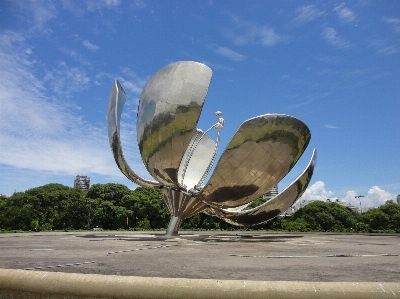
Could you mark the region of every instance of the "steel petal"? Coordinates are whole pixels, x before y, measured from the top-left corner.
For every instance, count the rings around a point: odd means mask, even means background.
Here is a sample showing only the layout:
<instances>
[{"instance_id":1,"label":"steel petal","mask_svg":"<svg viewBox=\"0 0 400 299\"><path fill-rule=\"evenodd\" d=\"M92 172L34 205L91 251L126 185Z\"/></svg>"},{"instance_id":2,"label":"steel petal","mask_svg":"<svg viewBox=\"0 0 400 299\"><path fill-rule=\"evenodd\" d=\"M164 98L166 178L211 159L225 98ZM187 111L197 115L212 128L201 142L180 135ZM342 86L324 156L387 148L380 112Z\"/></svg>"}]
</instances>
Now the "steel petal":
<instances>
[{"instance_id":1,"label":"steel petal","mask_svg":"<svg viewBox=\"0 0 400 299\"><path fill-rule=\"evenodd\" d=\"M310 162L306 168L288 187L275 197L267 202L259 206L249 210L234 212L225 210L217 209L214 210L217 216L227 222L235 225L246 226L255 225L272 219L284 212L289 208L299 199L306 189L312 177L316 163L316 150L314 149Z\"/></svg>"},{"instance_id":2,"label":"steel petal","mask_svg":"<svg viewBox=\"0 0 400 299\"><path fill-rule=\"evenodd\" d=\"M164 67L151 77L141 94L138 111L137 126L137 134L139 147L145 166L152 176L166 186L179 188L178 181L178 170L183 156L191 140L203 106L212 74L211 69L201 63L186 61L172 63Z\"/></svg>"},{"instance_id":3,"label":"steel petal","mask_svg":"<svg viewBox=\"0 0 400 299\"><path fill-rule=\"evenodd\" d=\"M184 189L189 190L195 187L207 171L210 163L214 156L214 152L216 145L214 141L206 134L201 130L197 129L197 131L194 135L189 145L187 150L184 155L178 172L179 183Z\"/></svg>"},{"instance_id":4,"label":"steel petal","mask_svg":"<svg viewBox=\"0 0 400 299\"><path fill-rule=\"evenodd\" d=\"M310 130L303 122L291 116L279 114L266 114L245 121L239 128L230 142L218 163L212 176L202 191L197 196L206 203L212 206L223 208L231 208L243 205L259 197L268 191L274 186L291 170L306 148L311 138Z\"/></svg>"},{"instance_id":5,"label":"steel petal","mask_svg":"<svg viewBox=\"0 0 400 299\"><path fill-rule=\"evenodd\" d=\"M160 186L159 182L150 181L142 178L133 171L129 166L124 158L122 149L120 141L120 121L121 115L126 98L126 95L123 89L117 80L115 80L109 97L106 120L107 127L110 146L116 163L123 174L129 179L135 183L144 187L155 188Z\"/></svg>"}]
</instances>

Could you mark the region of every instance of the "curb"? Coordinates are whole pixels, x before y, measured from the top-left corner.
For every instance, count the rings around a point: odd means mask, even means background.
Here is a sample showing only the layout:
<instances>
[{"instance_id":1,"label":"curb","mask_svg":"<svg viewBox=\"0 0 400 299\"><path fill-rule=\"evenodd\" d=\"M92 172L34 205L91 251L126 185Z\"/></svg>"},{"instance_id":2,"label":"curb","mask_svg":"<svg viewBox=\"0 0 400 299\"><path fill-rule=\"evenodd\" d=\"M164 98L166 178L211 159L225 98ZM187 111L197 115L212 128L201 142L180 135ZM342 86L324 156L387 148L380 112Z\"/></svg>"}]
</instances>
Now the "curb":
<instances>
[{"instance_id":1,"label":"curb","mask_svg":"<svg viewBox=\"0 0 400 299\"><path fill-rule=\"evenodd\" d=\"M400 298L400 283L370 282L312 282L290 281L256 281L192 279L124 276L52 272L6 269L0 269L0 298L7 298L130 298L188 298L192 299L203 298L243 298L250 298L254 299L263 298L352 298Z\"/></svg>"}]
</instances>

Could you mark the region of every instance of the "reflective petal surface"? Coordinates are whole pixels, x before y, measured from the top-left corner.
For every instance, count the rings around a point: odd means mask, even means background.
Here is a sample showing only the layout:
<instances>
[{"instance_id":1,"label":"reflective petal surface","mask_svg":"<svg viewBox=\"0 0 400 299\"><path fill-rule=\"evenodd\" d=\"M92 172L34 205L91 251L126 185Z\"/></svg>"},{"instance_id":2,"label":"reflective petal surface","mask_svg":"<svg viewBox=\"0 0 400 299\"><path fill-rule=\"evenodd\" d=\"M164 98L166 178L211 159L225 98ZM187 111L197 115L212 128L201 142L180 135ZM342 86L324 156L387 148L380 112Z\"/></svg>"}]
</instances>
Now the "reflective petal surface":
<instances>
[{"instance_id":1,"label":"reflective petal surface","mask_svg":"<svg viewBox=\"0 0 400 299\"><path fill-rule=\"evenodd\" d=\"M212 74L211 69L201 63L186 61L172 63L164 67L151 77L141 94L138 111L137 126L137 134L140 152L145 165L150 174L161 183L166 186L178 188L178 170L183 156L191 140L203 106Z\"/></svg>"},{"instance_id":2,"label":"reflective petal surface","mask_svg":"<svg viewBox=\"0 0 400 299\"><path fill-rule=\"evenodd\" d=\"M204 202L212 206L223 208L231 208L243 205L259 197L268 191L274 186L291 170L306 148L311 138L311 134L307 126L301 121L291 116L278 114L266 114L245 121L239 128L223 153L209 181L198 196Z\"/></svg>"},{"instance_id":3,"label":"reflective petal surface","mask_svg":"<svg viewBox=\"0 0 400 299\"><path fill-rule=\"evenodd\" d=\"M163 188L159 191L161 191L165 202L171 214L171 218L166 234L168 236L176 235L181 224L184 219L195 215L199 213L207 210L208 208L203 202L187 193L182 191L169 188Z\"/></svg>"},{"instance_id":4,"label":"reflective petal surface","mask_svg":"<svg viewBox=\"0 0 400 299\"><path fill-rule=\"evenodd\" d=\"M155 182L144 179L137 175L129 166L125 160L122 149L120 141L120 119L123 108L126 98L126 94L117 80L115 80L109 98L107 112L106 121L108 132L109 141L112 152L117 165L123 174L129 179L135 183L142 186L153 188L161 186L158 182Z\"/></svg>"},{"instance_id":5,"label":"reflective petal surface","mask_svg":"<svg viewBox=\"0 0 400 299\"><path fill-rule=\"evenodd\" d=\"M288 187L275 197L267 202L255 208L248 210L234 212L234 211L215 209L216 215L227 222L235 225L246 226L255 225L272 219L284 212L294 204L301 196L306 189L311 179L316 163L316 150L314 149L312 157L307 167Z\"/></svg>"},{"instance_id":6,"label":"reflective petal surface","mask_svg":"<svg viewBox=\"0 0 400 299\"><path fill-rule=\"evenodd\" d=\"M166 204L171 214L171 219L166 232L167 236L176 235L183 220L201 212L218 217L232 224L246 226L253 225L270 220L286 210L303 194L311 179L316 161L316 151L314 150L310 163L300 176L287 188L271 200L253 209L244 210L252 201L260 197L280 182L285 175L292 169L305 150L311 138L310 130L303 122L291 116L280 114L266 114L244 121L230 141L217 164L211 178L203 188L199 188L211 169L219 146L221 129L225 126L221 111L214 112L219 121L204 132L196 127L205 99L212 74L211 69L201 63L186 61L181 61L165 66L150 78L140 97L137 120L137 135L140 153L148 171L158 182L146 180L137 175L129 166L124 159L120 142L120 119L126 96L118 81L114 83L109 99L107 113L107 125L110 145L117 165L127 178L141 186L160 189ZM212 129L217 129L217 142L213 141L207 134Z\"/></svg>"},{"instance_id":7,"label":"reflective petal surface","mask_svg":"<svg viewBox=\"0 0 400 299\"><path fill-rule=\"evenodd\" d=\"M179 184L183 186L188 190L194 188L198 183L201 179L206 171L213 157L214 149L216 145L214 141L206 134L205 134L200 130L198 130L193 137L183 158L178 172Z\"/></svg>"},{"instance_id":8,"label":"reflective petal surface","mask_svg":"<svg viewBox=\"0 0 400 299\"><path fill-rule=\"evenodd\" d=\"M189 194L182 192L178 190L167 188L162 188L161 192L169 210L172 216L175 216L184 219L192 216L206 209L207 207L203 202L193 197Z\"/></svg>"}]
</instances>

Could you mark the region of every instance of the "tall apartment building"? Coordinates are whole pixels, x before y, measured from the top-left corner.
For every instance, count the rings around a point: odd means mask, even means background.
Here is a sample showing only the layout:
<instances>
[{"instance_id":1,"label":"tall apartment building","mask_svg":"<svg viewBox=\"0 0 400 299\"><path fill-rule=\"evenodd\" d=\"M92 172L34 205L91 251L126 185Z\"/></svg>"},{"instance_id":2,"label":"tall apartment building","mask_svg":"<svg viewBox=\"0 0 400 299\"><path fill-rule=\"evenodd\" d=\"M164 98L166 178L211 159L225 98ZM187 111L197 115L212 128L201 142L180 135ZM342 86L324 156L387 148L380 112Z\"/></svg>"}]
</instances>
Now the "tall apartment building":
<instances>
[{"instance_id":1,"label":"tall apartment building","mask_svg":"<svg viewBox=\"0 0 400 299\"><path fill-rule=\"evenodd\" d=\"M400 194L398 195L397 196L397 203L400 204Z\"/></svg>"},{"instance_id":2,"label":"tall apartment building","mask_svg":"<svg viewBox=\"0 0 400 299\"><path fill-rule=\"evenodd\" d=\"M278 187L277 185L273 187L272 188L272 189L263 195L262 198L266 200L267 201L276 196L277 194L278 196Z\"/></svg>"},{"instance_id":3,"label":"tall apartment building","mask_svg":"<svg viewBox=\"0 0 400 299\"><path fill-rule=\"evenodd\" d=\"M90 187L90 178L86 176L83 176L77 175L74 181L74 188L76 188L82 190L88 190Z\"/></svg>"}]
</instances>

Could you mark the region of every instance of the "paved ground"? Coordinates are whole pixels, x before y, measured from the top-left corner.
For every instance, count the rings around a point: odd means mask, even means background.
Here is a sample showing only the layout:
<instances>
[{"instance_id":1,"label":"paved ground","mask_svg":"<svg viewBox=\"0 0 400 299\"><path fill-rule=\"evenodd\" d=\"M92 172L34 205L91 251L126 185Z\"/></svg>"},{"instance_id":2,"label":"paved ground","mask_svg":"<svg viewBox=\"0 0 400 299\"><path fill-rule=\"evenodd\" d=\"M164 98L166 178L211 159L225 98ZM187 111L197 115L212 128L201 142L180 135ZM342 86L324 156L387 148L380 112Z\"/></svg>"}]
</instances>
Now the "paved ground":
<instances>
[{"instance_id":1,"label":"paved ground","mask_svg":"<svg viewBox=\"0 0 400 299\"><path fill-rule=\"evenodd\" d=\"M89 233L0 234L0 268L19 269L28 269L34 271L48 271L162 277L198 278L252 280L311 281L333 281L400 282L400 235L364 235L264 233L213 233L205 232L195 235L186 232L178 238L164 239L161 234L150 234L131 232L95 232Z\"/></svg>"}]
</instances>

